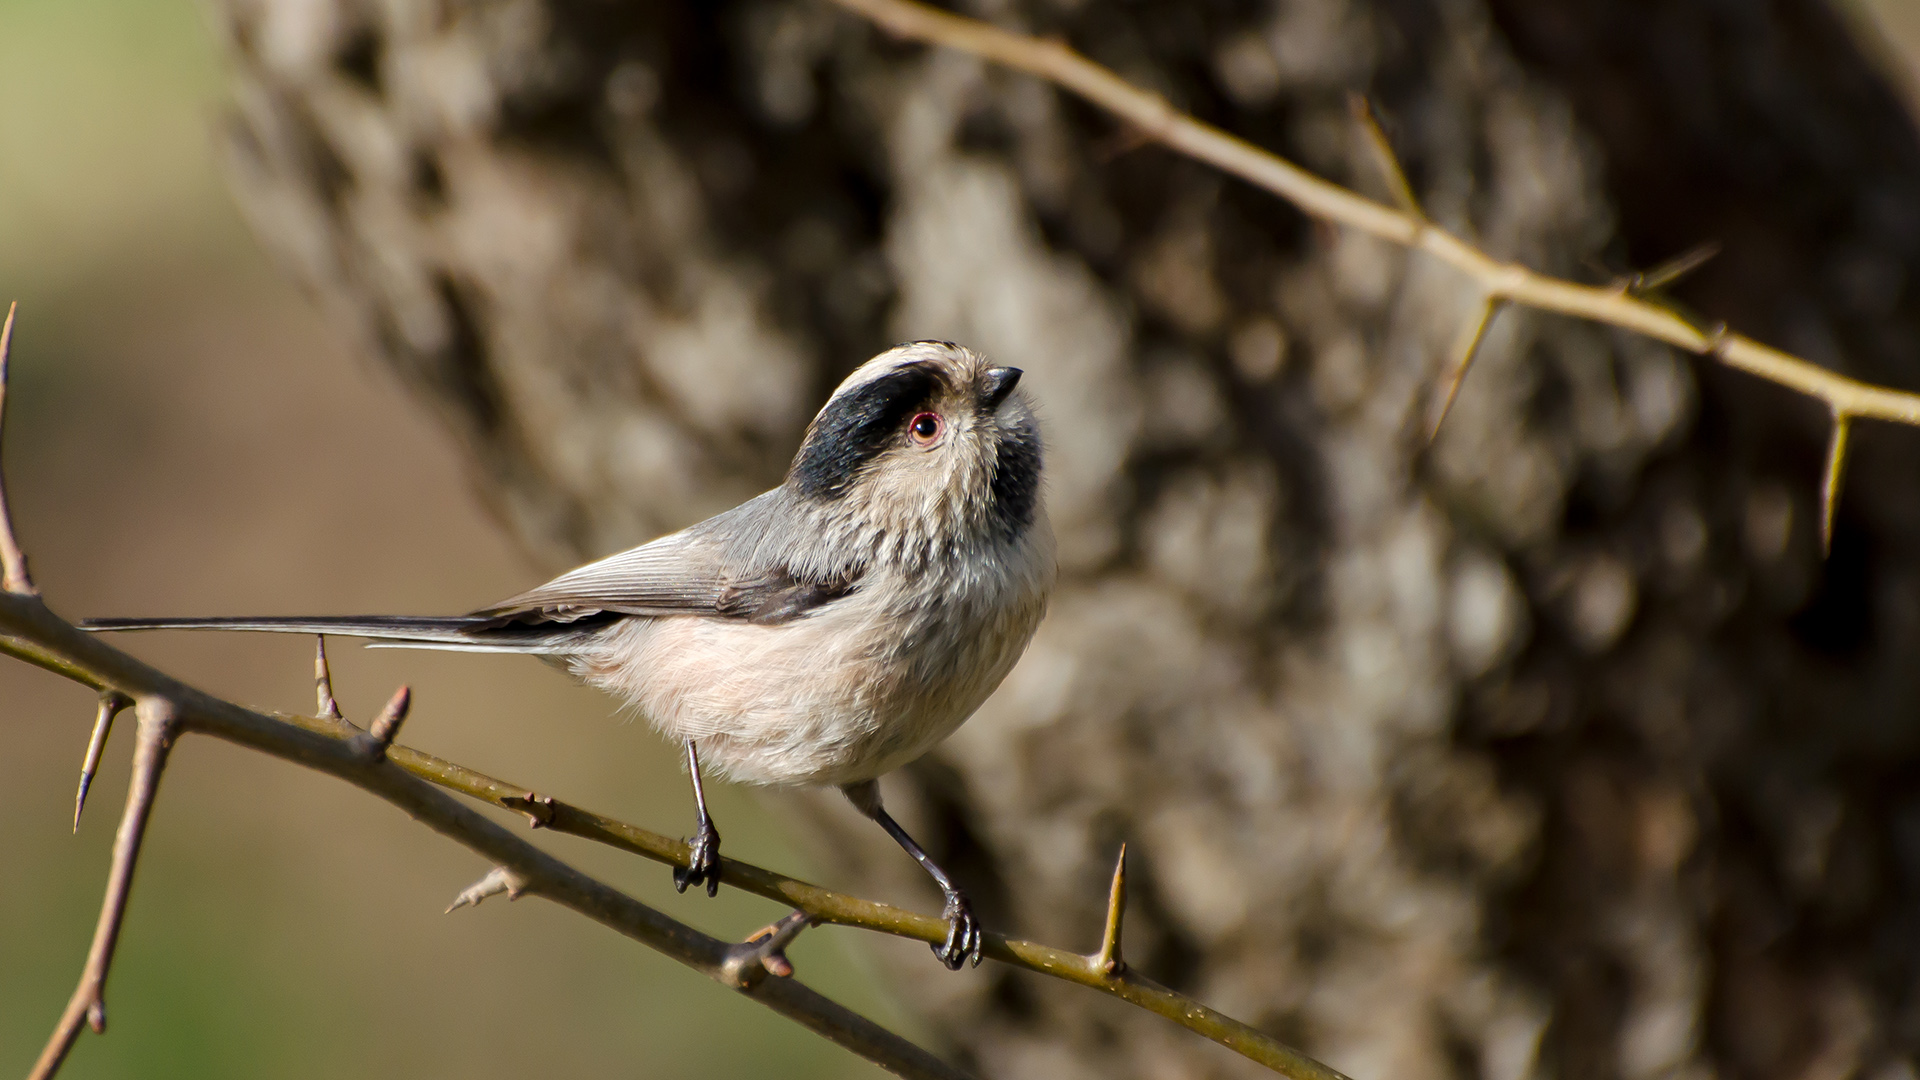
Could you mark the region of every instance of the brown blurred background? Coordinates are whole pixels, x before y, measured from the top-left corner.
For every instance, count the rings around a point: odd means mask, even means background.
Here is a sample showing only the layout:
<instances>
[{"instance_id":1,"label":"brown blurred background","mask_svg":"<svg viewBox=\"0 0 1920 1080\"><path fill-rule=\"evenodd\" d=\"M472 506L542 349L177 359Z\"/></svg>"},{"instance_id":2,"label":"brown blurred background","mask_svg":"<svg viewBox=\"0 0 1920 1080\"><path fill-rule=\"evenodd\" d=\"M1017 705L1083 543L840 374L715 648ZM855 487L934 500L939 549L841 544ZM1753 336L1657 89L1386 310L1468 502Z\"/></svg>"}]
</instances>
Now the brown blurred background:
<instances>
[{"instance_id":1,"label":"brown blurred background","mask_svg":"<svg viewBox=\"0 0 1920 1080\"><path fill-rule=\"evenodd\" d=\"M67 617L133 612L460 611L524 588L537 573L481 510L443 433L379 370L352 354L249 237L233 210L211 149L224 96L222 62L200 9L184 0L6 0L0 7L0 295L20 300L6 461L19 529L49 603ZM73 1077L869 1076L865 1064L589 922L531 900L442 916L446 902L487 867L389 808L326 778L207 740L188 740L169 771L109 993L110 1036L84 1038L63 1073ZM127 742L111 745L78 837L69 835L71 802L91 709L89 694L25 666L0 664L0 784L13 808L0 853L0 1077L25 1073L72 988L93 924L127 773ZM335 643L336 688L348 713L363 721L404 680L417 694L405 739L473 766L678 835L691 811L676 760L647 729L533 661L399 657ZM147 636L122 644L194 684L258 708L311 711L309 640ZM676 897L664 869L551 835L544 844L717 934L743 935L779 912L731 891L714 900ZM898 1026L903 1022L833 931L806 935L793 952L814 985ZM729 787L711 793L731 854L805 871L754 798Z\"/></svg>"},{"instance_id":2,"label":"brown blurred background","mask_svg":"<svg viewBox=\"0 0 1920 1080\"><path fill-rule=\"evenodd\" d=\"M0 296L22 301L6 458L19 528L48 601L63 615L459 611L522 588L539 574L480 507L450 441L385 370L357 356L259 250L234 213L214 159L212 130L226 105L223 60L199 9L181 0L0 0ZM441 916L446 901L486 867L383 806L323 778L206 740L189 740L168 775L109 993L110 1035L82 1038L65 1075L158 1077L868 1075L866 1066L625 941L535 901ZM22 665L0 664L0 778L11 813L0 846L0 1076L25 1071L73 985L94 918L125 769L125 742L113 745L78 837L68 835L72 792L92 706L85 692ZM665 831L685 831L688 805L672 753L598 697L529 661L365 653L343 643L336 651L336 687L350 714L363 719L402 680L417 692L406 740L466 764ZM311 709L308 641L156 635L128 642L141 655L207 689L265 709ZM549 836L553 848L705 929L737 935L767 921L771 908L727 893L718 902L674 897L663 869ZM867 968L864 944L831 929L806 935L793 954L809 982L896 1027L915 1028ZM725 787L713 795L730 853L806 874L810 868L754 797ZM1915 101L1920 4L1880 0L1856 12L1862 39Z\"/></svg>"}]
</instances>

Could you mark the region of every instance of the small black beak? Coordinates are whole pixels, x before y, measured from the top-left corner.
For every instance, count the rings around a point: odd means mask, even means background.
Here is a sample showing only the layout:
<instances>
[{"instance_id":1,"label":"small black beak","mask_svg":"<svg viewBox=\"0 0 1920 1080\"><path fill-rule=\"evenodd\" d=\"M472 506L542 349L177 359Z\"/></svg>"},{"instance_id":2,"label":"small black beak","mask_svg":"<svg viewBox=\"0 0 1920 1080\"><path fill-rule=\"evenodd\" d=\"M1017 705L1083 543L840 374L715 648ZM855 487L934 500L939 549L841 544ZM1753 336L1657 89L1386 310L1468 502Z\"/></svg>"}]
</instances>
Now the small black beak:
<instances>
[{"instance_id":1,"label":"small black beak","mask_svg":"<svg viewBox=\"0 0 1920 1080\"><path fill-rule=\"evenodd\" d=\"M1019 381L1022 374L1022 369L1007 367L998 367L986 370L983 377L983 402L986 408L990 410L997 408L1013 390Z\"/></svg>"}]
</instances>

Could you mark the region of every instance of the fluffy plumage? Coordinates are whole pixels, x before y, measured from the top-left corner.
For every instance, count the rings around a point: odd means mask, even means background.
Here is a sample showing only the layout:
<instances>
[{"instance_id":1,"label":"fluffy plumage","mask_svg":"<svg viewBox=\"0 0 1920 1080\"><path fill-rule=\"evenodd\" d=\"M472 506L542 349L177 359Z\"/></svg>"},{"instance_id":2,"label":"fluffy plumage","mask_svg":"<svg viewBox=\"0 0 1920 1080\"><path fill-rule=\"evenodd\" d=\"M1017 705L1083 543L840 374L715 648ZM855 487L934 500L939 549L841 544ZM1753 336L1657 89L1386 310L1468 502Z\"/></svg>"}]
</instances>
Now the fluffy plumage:
<instances>
[{"instance_id":1,"label":"fluffy plumage","mask_svg":"<svg viewBox=\"0 0 1920 1080\"><path fill-rule=\"evenodd\" d=\"M227 629L361 636L380 646L540 654L565 665L579 678L619 696L686 749L698 814L688 865L675 871L676 886L719 887L719 840L699 784L703 762L735 780L770 785L836 784L930 873L946 895L947 939L933 950L948 968L979 961L983 933L960 889L885 811L875 779L927 752L975 711L1018 660L1041 619L1055 576L1053 537L1040 504L1041 438L1015 369L997 368L951 342L915 342L877 355L843 382L813 421L782 485L688 529L575 569L534 589L462 617L365 616L93 620L90 630Z\"/></svg>"},{"instance_id":2,"label":"fluffy plumage","mask_svg":"<svg viewBox=\"0 0 1920 1080\"><path fill-rule=\"evenodd\" d=\"M546 655L631 704L666 736L695 742L703 764L735 780L764 784L853 784L872 779L928 751L975 711L1017 661L1040 620L1054 578L1052 535L1039 502L1042 441L1015 370L993 367L967 349L945 342L918 342L890 349L861 366L837 389L810 426L783 485L678 533L575 569L536 588L465 616L93 620L91 629L217 628L363 636L377 645ZM940 434L926 446L907 427L922 413L936 416Z\"/></svg>"}]
</instances>

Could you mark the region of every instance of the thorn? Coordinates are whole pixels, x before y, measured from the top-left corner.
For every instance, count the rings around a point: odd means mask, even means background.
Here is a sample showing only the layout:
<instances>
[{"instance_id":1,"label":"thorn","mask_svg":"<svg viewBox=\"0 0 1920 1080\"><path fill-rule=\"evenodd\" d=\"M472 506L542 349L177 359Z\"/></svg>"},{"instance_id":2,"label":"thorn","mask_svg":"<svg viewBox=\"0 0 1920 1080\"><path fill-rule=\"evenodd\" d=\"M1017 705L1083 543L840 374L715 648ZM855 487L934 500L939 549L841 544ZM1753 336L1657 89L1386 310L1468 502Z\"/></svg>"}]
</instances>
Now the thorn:
<instances>
[{"instance_id":1,"label":"thorn","mask_svg":"<svg viewBox=\"0 0 1920 1080\"><path fill-rule=\"evenodd\" d=\"M1723 321L1714 324L1705 335L1703 354L1710 357L1719 358L1724 347L1731 334L1727 323Z\"/></svg>"},{"instance_id":2,"label":"thorn","mask_svg":"<svg viewBox=\"0 0 1920 1080\"><path fill-rule=\"evenodd\" d=\"M1356 92L1349 94L1349 108L1354 119L1361 128L1383 177L1400 208L1410 216L1423 223L1428 220L1417 200L1387 137L1380 125L1370 101L1362 94Z\"/></svg>"},{"instance_id":3,"label":"thorn","mask_svg":"<svg viewBox=\"0 0 1920 1080\"><path fill-rule=\"evenodd\" d=\"M113 722L118 713L133 703L130 699L115 691L101 693L95 722L84 759L79 782L72 831L77 832L91 783L96 773Z\"/></svg>"},{"instance_id":4,"label":"thorn","mask_svg":"<svg viewBox=\"0 0 1920 1080\"><path fill-rule=\"evenodd\" d=\"M38 591L32 583L25 558L13 529L3 478L0 478L0 588L17 595L38 596ZM0 327L0 429L4 428L6 391L8 383L10 351L18 302L12 302L9 306L4 325Z\"/></svg>"},{"instance_id":5,"label":"thorn","mask_svg":"<svg viewBox=\"0 0 1920 1080\"><path fill-rule=\"evenodd\" d=\"M1821 550L1823 558L1830 554L1834 519L1843 477L1850 421L1850 415L1836 408L1833 412L1833 422L1820 491L1821 505Z\"/></svg>"},{"instance_id":6,"label":"thorn","mask_svg":"<svg viewBox=\"0 0 1920 1080\"><path fill-rule=\"evenodd\" d=\"M1708 241L1648 271L1631 275L1624 283L1624 290L1635 295L1655 291L1675 283L1694 272L1720 253L1721 247L1719 241Z\"/></svg>"},{"instance_id":7,"label":"thorn","mask_svg":"<svg viewBox=\"0 0 1920 1080\"><path fill-rule=\"evenodd\" d=\"M757 931L742 943L730 946L721 962L719 976L726 983L737 988L749 988L767 973L783 978L792 976L792 964L784 955L784 950L812 921L805 911L796 910L781 920Z\"/></svg>"},{"instance_id":8,"label":"thorn","mask_svg":"<svg viewBox=\"0 0 1920 1080\"><path fill-rule=\"evenodd\" d=\"M1435 441L1442 425L1449 414L1469 368L1476 357L1489 325L1504 302L1503 298L1491 293L1484 297L1477 318L1463 326L1454 343L1451 354L1452 361L1444 389L1433 410L1428 423L1427 441L1430 446Z\"/></svg>"},{"instance_id":9,"label":"thorn","mask_svg":"<svg viewBox=\"0 0 1920 1080\"><path fill-rule=\"evenodd\" d=\"M1154 135L1145 128L1124 123L1118 130L1095 143L1089 154L1096 166L1104 166L1119 158L1154 142Z\"/></svg>"},{"instance_id":10,"label":"thorn","mask_svg":"<svg viewBox=\"0 0 1920 1080\"><path fill-rule=\"evenodd\" d=\"M333 692L324 635L316 635L316 656L314 665L317 702L317 716L324 719L344 719Z\"/></svg>"},{"instance_id":11,"label":"thorn","mask_svg":"<svg viewBox=\"0 0 1920 1080\"><path fill-rule=\"evenodd\" d=\"M500 797L499 802L504 808L524 814L528 817L531 828L538 829L552 824L556 816L555 801L552 797L542 795L528 790L524 795Z\"/></svg>"},{"instance_id":12,"label":"thorn","mask_svg":"<svg viewBox=\"0 0 1920 1080\"><path fill-rule=\"evenodd\" d=\"M410 688L404 685L398 688L380 714L376 716L368 731L383 748L391 745L410 709Z\"/></svg>"},{"instance_id":13,"label":"thorn","mask_svg":"<svg viewBox=\"0 0 1920 1080\"><path fill-rule=\"evenodd\" d=\"M478 882L459 893L444 913L450 913L460 908L478 905L487 898L504 893L511 900L517 900L527 887L525 881L512 871L503 866L494 868Z\"/></svg>"},{"instance_id":14,"label":"thorn","mask_svg":"<svg viewBox=\"0 0 1920 1080\"><path fill-rule=\"evenodd\" d=\"M373 762L383 761L410 709L410 688L403 685L395 693L379 714L375 717L366 733L354 737L355 744L364 757Z\"/></svg>"},{"instance_id":15,"label":"thorn","mask_svg":"<svg viewBox=\"0 0 1920 1080\"><path fill-rule=\"evenodd\" d=\"M1121 937L1126 898L1126 844L1122 842L1112 878L1101 951L1093 958L1099 971L1110 977L1116 977L1124 971L1126 966L1121 951Z\"/></svg>"}]
</instances>

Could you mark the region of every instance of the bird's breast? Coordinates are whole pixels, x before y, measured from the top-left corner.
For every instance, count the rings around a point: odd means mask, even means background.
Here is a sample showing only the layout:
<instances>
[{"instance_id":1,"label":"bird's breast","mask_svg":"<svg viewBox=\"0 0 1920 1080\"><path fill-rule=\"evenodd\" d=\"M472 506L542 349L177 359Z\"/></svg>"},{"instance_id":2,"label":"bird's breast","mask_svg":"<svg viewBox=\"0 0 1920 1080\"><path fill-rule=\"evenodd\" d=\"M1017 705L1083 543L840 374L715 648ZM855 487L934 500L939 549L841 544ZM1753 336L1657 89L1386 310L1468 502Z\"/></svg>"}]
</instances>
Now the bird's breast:
<instances>
[{"instance_id":1,"label":"bird's breast","mask_svg":"<svg viewBox=\"0 0 1920 1080\"><path fill-rule=\"evenodd\" d=\"M1051 567L1005 560L974 562L966 573L938 567L873 567L855 592L787 623L764 626L738 619L702 616L636 617L617 624L573 664L582 679L622 697L671 740L696 739L705 766L738 781L767 784L844 784L870 779L919 757L953 731L990 695L1020 656L1042 616L1051 582Z\"/></svg>"}]
</instances>

